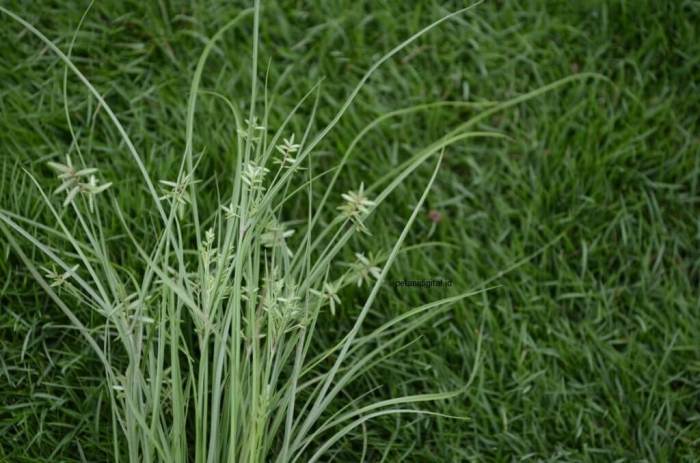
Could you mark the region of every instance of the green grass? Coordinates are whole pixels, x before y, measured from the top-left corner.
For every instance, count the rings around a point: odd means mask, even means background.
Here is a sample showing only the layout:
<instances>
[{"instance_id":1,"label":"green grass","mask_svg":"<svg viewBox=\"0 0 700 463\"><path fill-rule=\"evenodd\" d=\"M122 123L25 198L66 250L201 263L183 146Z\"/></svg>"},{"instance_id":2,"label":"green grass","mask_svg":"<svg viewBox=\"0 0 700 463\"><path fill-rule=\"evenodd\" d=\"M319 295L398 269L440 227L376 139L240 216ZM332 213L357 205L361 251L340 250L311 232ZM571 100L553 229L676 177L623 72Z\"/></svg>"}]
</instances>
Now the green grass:
<instances>
[{"instance_id":1,"label":"green grass","mask_svg":"<svg viewBox=\"0 0 700 463\"><path fill-rule=\"evenodd\" d=\"M400 253L387 279L452 279L452 288L382 288L363 328L363 333L422 303L486 286L491 289L460 304L409 336L411 344L347 387L347 399L371 391L372 399L458 389L474 374L474 381L463 395L421 407L437 412L469 418L465 421L431 416L378 417L333 447L336 461L359 461L365 444L370 461L473 461L534 460L557 461L696 461L700 452L700 363L696 338L700 327L698 185L700 164L698 76L700 72L700 2L513 2L488 1L459 19L439 26L379 69L337 126L318 148L317 173L336 164L357 133L377 117L402 107L444 100L486 102L504 101L580 71L597 72L610 80L580 80L481 121L475 129L500 131L508 140L468 140L449 147L425 208L405 241L410 250ZM88 346L27 272L3 236L0 242L1 257L0 458L11 461L102 461L112 459L110 412L101 367ZM73 48L74 62L106 97L157 179L175 177L184 147L187 100L195 64L205 42L241 9L223 4L98 2L87 17ZM333 2L267 4L261 18L261 79L270 61L268 83L276 89L269 122L276 127L302 96L323 76L314 131L325 127L371 63L415 31L462 4L387 2ZM37 176L42 185L56 185L44 162L61 159L71 143L62 103L63 66L44 46L3 15L0 86L1 208L49 224L52 219L22 168ZM440 107L385 121L361 139L330 200L329 212L340 203L339 193L379 179L407 157L440 138L476 112L464 108ZM153 243L156 218L126 149L113 127L74 77L68 77L68 106L86 157L96 160L106 180L114 182L118 203L145 246ZM236 159L229 147L235 122L219 100L202 95L198 102L193 148L207 153L199 168L212 176L201 185L203 211L214 211L224 170ZM202 85L240 102L248 101L253 22L225 35L205 68ZM431 164L409 176L368 223L372 236L354 240L342 259L352 263L354 251L388 252L429 180ZM87 4L66 2L33 9L17 1L3 5L28 19L65 51ZM366 288L346 288L336 316L322 314L313 347L321 353L349 331L367 295ZM305 197L286 208L287 220L303 220L308 212ZM126 268L142 268L133 254L115 245L115 259ZM312 106L307 104L290 123L301 134ZM107 233L125 239L117 219L103 224ZM85 309L80 314L90 327L101 324ZM443 214L437 225L426 216L431 208ZM320 180L315 187L316 201L326 192ZM480 341L481 360L473 370Z\"/></svg>"}]
</instances>

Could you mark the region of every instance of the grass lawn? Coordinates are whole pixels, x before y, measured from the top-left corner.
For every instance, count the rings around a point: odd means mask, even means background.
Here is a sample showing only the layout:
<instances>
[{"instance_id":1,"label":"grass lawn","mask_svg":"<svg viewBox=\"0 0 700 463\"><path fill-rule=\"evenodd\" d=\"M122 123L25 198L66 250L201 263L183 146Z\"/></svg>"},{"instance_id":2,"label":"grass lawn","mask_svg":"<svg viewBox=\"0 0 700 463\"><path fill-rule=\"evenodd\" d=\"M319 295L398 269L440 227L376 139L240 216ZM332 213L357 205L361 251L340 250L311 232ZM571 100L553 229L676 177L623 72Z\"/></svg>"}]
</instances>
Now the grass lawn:
<instances>
[{"instance_id":1,"label":"grass lawn","mask_svg":"<svg viewBox=\"0 0 700 463\"><path fill-rule=\"evenodd\" d=\"M381 361L348 384L325 411L326 415L393 397L460 390L456 396L408 405L432 414L386 414L364 422L335 443L319 461L355 462L562 461L700 461L700 102L700 0L488 1L427 32L379 67L329 134L315 148L298 184L303 191L284 202L283 219L294 226L305 223L326 192L333 170L315 179L308 197L303 181L335 167L351 146L352 152L319 218L319 230L331 226L346 191L378 183L403 163L474 116L483 114L470 129L503 136L463 139L446 147L438 174L362 325L360 336L419 305L471 291L476 293L441 311L381 353ZM80 69L118 117L155 181L176 179L183 157L190 86L200 54L211 37L248 2L96 1L77 30L89 1L7 1L2 6L26 19L65 52ZM120 134L97 101L46 45L7 15L0 13L0 209L58 249L61 240L36 224L58 227L29 174L49 193L60 184L46 162L64 162L66 152L99 168L132 233L147 250L158 244L158 213ZM0 462L57 462L130 461L125 445L114 449L109 386L94 350L32 276L4 233L0 233ZM388 51L428 24L465 5L459 1L265 1L260 14L257 103L273 133L308 92L313 91L289 122L290 132L315 134L327 126L368 69ZM197 161L199 206L204 228L210 226L235 173L237 131L230 108L211 92L223 94L248 115L255 29L252 16L221 36L203 69L192 142ZM365 223L371 234L356 233L334 260L332 268L342 272L361 253L384 263L427 186L440 153L436 153L403 180ZM373 286L344 286L335 311L321 310L310 347L311 355L324 354L351 330ZM147 271L116 214L103 213L102 226L113 265L131 276ZM92 308L76 302L72 310L92 332L99 333L106 321ZM27 258L44 267L50 262L32 243L14 234ZM450 280L450 286L401 286L399 280ZM196 226L182 225L183 241L195 242ZM521 103L517 97L548 89ZM330 369L336 352L320 362ZM313 440L313 448L324 444L323 434ZM497 111L499 101L516 103ZM303 233L290 239L301 246Z\"/></svg>"}]
</instances>

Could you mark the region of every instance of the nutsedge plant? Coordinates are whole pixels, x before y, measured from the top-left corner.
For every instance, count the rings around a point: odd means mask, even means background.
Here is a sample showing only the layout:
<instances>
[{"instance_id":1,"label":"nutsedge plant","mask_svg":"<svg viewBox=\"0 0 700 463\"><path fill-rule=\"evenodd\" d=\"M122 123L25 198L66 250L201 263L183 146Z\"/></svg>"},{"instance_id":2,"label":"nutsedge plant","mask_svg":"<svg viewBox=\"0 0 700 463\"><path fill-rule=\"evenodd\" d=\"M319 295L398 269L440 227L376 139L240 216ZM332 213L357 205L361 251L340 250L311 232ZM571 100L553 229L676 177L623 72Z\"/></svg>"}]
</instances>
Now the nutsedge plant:
<instances>
[{"instance_id":1,"label":"nutsedge plant","mask_svg":"<svg viewBox=\"0 0 700 463\"><path fill-rule=\"evenodd\" d=\"M339 121L374 70L430 29L470 8L446 15L404 41L373 64L325 128L311 137L319 87L312 88L278 128L268 126L265 107L259 120L257 67L261 7L256 0L255 7L240 12L208 41L196 66L187 103L186 140L177 178L153 180L124 127L101 95L67 55L28 22L2 7L0 11L40 39L88 89L110 118L137 166L160 221L155 245L147 250L129 225L113 193L120 186L106 181L99 169L80 156L79 163L68 154L48 164L58 178L52 195L31 177L56 223L50 233L65 245L61 248L49 246L36 230L48 229L9 211L0 210L0 230L33 277L88 342L104 366L112 417L115 461L144 462L317 462L340 440L353 433L374 417L390 414L432 414L416 408L416 404L453 397L463 390L391 398L368 404L342 397L346 386L397 350L413 330L475 292L466 293L413 308L365 335L361 327L437 175L444 151L452 144L472 138L502 137L499 133L472 129L483 118L564 84L569 78L501 104L442 102L414 106L383 115L366 127L343 155L321 201L310 202L309 217L295 228L284 222L282 211L293 196L306 193L311 201L313 152ZM386 120L440 105L459 106L484 110L418 152L371 185L360 184L354 191L332 193L337 177L362 135ZM200 207L198 157L194 152L195 111L199 97L217 98L231 110L236 158L221 204L211 216L203 216ZM339 256L356 232L370 233L368 220L394 189L423 163L433 160L434 172L390 251L384 255L356 253L357 261L339 270ZM214 45L227 31L252 18L254 25L252 79L247 118L226 95L200 89L203 68ZM311 348L320 312L334 313L343 303L341 292L347 285L371 287L348 335L320 352ZM121 221L132 253L138 256L144 270L120 268L101 225L110 213ZM317 99L304 133L294 133L287 127L294 114L314 92ZM72 310L77 305L94 310L104 322L100 327L88 326ZM34 246L46 260L37 263L28 256L20 242ZM320 214L333 214L334 218L322 231L318 226ZM325 207L331 193L343 201L336 210ZM182 233L186 226L194 231L193 245ZM477 354L470 382L479 369ZM75 147L79 149L66 108ZM332 414L330 404L343 404Z\"/></svg>"}]
</instances>

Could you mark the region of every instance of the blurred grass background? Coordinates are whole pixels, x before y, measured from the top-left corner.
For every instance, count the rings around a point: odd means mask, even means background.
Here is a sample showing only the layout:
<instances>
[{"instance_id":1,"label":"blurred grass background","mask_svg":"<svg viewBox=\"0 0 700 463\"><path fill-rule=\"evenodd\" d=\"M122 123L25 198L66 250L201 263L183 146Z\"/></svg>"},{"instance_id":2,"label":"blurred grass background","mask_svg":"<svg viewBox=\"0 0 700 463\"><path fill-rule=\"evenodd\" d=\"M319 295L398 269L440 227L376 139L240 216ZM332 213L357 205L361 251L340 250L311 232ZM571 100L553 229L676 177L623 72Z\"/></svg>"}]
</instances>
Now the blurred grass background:
<instances>
[{"instance_id":1,"label":"blurred grass background","mask_svg":"<svg viewBox=\"0 0 700 463\"><path fill-rule=\"evenodd\" d=\"M700 2L693 0L489 1L424 36L379 70L317 153L317 171L334 165L359 131L378 116L409 105L444 100L503 101L577 72L598 72L610 80L581 80L484 120L479 127L507 134L509 140L473 141L450 148L426 209L409 237L414 248L400 255L390 279L451 279L453 288L385 288L367 324L378 324L416 304L484 285L495 286L422 329L412 343L347 392L356 397L371 388L377 396L455 389L471 376L479 336L484 357L470 389L456 400L429 405L432 411L469 417L467 422L435 417L378 419L368 423L369 461L697 461L700 457L700 294L700 215L698 183L700 176ZM49 300L0 238L0 461L111 461L110 421L98 361ZM117 113L156 179L173 178L183 149L185 106L194 66L205 41L243 6L242 2L126 1L97 1L77 36L72 58ZM322 79L317 128L329 120L368 67L385 52L431 21L464 5L460 1L266 1L262 18L261 82L269 62L268 84L274 97L270 115L274 126L318 80ZM53 185L44 161L61 158L71 147L62 97L63 66L56 57L6 16L1 17L0 39L0 207L45 223L51 222L23 168ZM75 77L68 76L68 105L84 153L99 167L146 242L152 234L151 207L118 135ZM445 107L388 121L363 138L335 194L376 178L474 113ZM232 157L233 120L215 99L203 97L198 107L194 146L207 153L200 170L208 182L208 212L216 208L216 185L225 185ZM252 22L225 36L207 67L203 85L244 103L249 95ZM347 253L388 250L427 181L430 164L407 180L369 224L374 236L356 241ZM6 1L2 5L23 16L66 51L87 1ZM345 294L339 314L324 317L318 345L336 342L351 325L364 290ZM348 439L339 446L334 461L360 461L362 439ZM115 259L127 267L134 254L115 246ZM308 103L293 123L300 133L311 108ZM302 197L288 219L305 218ZM101 321L86 311L82 316L96 327ZM440 212L439 224L429 219L429 209ZM122 233L116 222L111 224L117 241Z\"/></svg>"}]
</instances>

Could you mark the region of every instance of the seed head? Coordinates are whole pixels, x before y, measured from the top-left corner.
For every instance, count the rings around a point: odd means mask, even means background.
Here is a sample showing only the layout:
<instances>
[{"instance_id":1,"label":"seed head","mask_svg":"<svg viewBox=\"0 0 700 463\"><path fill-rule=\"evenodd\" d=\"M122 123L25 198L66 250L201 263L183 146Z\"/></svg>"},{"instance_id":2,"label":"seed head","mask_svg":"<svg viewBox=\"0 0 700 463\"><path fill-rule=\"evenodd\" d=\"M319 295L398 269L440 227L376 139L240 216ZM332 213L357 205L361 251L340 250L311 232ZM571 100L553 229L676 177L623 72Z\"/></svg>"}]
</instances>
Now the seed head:
<instances>
[{"instance_id":1,"label":"seed head","mask_svg":"<svg viewBox=\"0 0 700 463\"><path fill-rule=\"evenodd\" d=\"M369 213L371 208L377 205L375 202L368 199L364 192L364 185L362 182L358 191L350 191L341 195L341 196L345 203L338 207L344 217L354 223L360 231L368 233L368 231L364 225L363 220Z\"/></svg>"},{"instance_id":2,"label":"seed head","mask_svg":"<svg viewBox=\"0 0 700 463\"><path fill-rule=\"evenodd\" d=\"M358 287L362 285L364 282L371 283L371 278L380 279L381 269L376 264L380 262L379 258L370 253L369 258L360 253L355 253L357 261L350 265L351 269L350 276L351 280L357 283Z\"/></svg>"},{"instance_id":3,"label":"seed head","mask_svg":"<svg viewBox=\"0 0 700 463\"><path fill-rule=\"evenodd\" d=\"M442 214L438 211L434 209L431 209L428 214L428 218L434 223L440 223L442 220Z\"/></svg>"},{"instance_id":4,"label":"seed head","mask_svg":"<svg viewBox=\"0 0 700 463\"><path fill-rule=\"evenodd\" d=\"M242 179L245 184L252 189L263 189L262 184L266 174L270 171L263 166L258 166L254 161L249 161L243 166Z\"/></svg>"},{"instance_id":5,"label":"seed head","mask_svg":"<svg viewBox=\"0 0 700 463\"><path fill-rule=\"evenodd\" d=\"M222 204L221 208L224 212L224 217L228 220L230 220L234 218L239 218L240 214L238 212L239 208L240 207L232 202L229 206L223 205Z\"/></svg>"},{"instance_id":6,"label":"seed head","mask_svg":"<svg viewBox=\"0 0 700 463\"><path fill-rule=\"evenodd\" d=\"M59 274L55 270L42 267L46 277L51 281L50 286L55 287L63 285L69 278L75 274L79 267L79 265L75 265L67 271Z\"/></svg>"},{"instance_id":7,"label":"seed head","mask_svg":"<svg viewBox=\"0 0 700 463\"><path fill-rule=\"evenodd\" d=\"M165 186L163 188L165 191L163 196L159 197L159 200L170 200L178 209L178 215L181 219L184 215L185 207L191 202L189 188L193 184L198 183L198 181L193 181L188 173L184 178L176 180L176 182L164 180L160 180L160 183Z\"/></svg>"},{"instance_id":8,"label":"seed head","mask_svg":"<svg viewBox=\"0 0 700 463\"><path fill-rule=\"evenodd\" d=\"M112 185L111 183L106 183L99 185L97 179L94 174L99 170L95 168L90 168L76 169L73 165L70 156L66 154L66 164L54 162L48 162L47 165L57 173L57 177L62 181L61 185L53 192L56 194L66 191L67 195L63 205L65 207L72 203L76 196L80 193L87 196L90 212L94 212L94 196L104 191Z\"/></svg>"},{"instance_id":9,"label":"seed head","mask_svg":"<svg viewBox=\"0 0 700 463\"><path fill-rule=\"evenodd\" d=\"M240 137L247 140L249 136L249 132L253 133L250 138L253 143L259 141L260 137L259 135L256 135L256 132L263 132L267 129L264 126L258 125L257 117L253 117L253 120L245 119L248 129L239 129L237 132Z\"/></svg>"},{"instance_id":10,"label":"seed head","mask_svg":"<svg viewBox=\"0 0 700 463\"><path fill-rule=\"evenodd\" d=\"M293 255L292 251L287 247L286 240L288 238L294 234L294 230L288 229L280 222L273 218L273 219L269 221L265 228L265 232L261 234L260 238L263 245L268 248L273 248L278 247L285 251L291 258Z\"/></svg>"},{"instance_id":11,"label":"seed head","mask_svg":"<svg viewBox=\"0 0 700 463\"><path fill-rule=\"evenodd\" d=\"M294 139L295 135L293 133L289 139L284 139L282 144L276 146L277 151L282 155L274 162L284 167L285 166L289 166L296 163L296 159L292 155L298 151L301 145L294 143Z\"/></svg>"},{"instance_id":12,"label":"seed head","mask_svg":"<svg viewBox=\"0 0 700 463\"><path fill-rule=\"evenodd\" d=\"M338 295L338 293L342 285L342 279L335 282L324 282L322 290L320 291L312 289L311 292L325 300L330 306L331 314L335 317L336 309L336 304L341 305L341 301Z\"/></svg>"}]
</instances>

